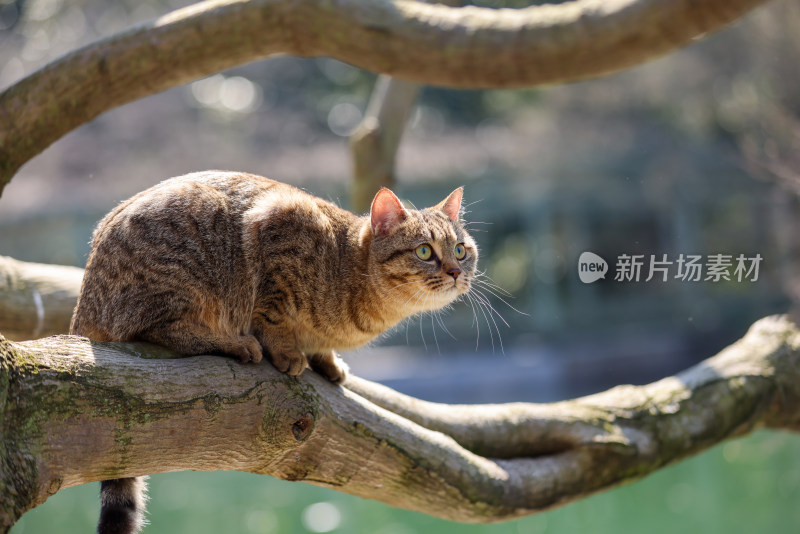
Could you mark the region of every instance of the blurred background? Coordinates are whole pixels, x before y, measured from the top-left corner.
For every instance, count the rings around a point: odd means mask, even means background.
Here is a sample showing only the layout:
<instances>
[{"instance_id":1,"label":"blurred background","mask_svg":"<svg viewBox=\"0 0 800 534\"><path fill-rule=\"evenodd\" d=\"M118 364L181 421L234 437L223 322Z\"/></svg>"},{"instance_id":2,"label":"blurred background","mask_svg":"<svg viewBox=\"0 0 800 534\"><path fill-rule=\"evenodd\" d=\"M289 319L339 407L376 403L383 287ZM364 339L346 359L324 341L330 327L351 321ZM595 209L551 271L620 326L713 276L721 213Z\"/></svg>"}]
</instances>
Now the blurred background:
<instances>
[{"instance_id":1,"label":"blurred background","mask_svg":"<svg viewBox=\"0 0 800 534\"><path fill-rule=\"evenodd\" d=\"M346 356L355 373L419 397L444 402L552 401L600 391L621 383L643 384L682 370L740 338L756 318L793 309L800 295L800 241L797 230L800 219L800 5L790 0L775 0L723 31L660 60L599 80L519 91L459 91L425 87L398 154L396 193L418 206L435 204L456 186L464 185L468 221L481 250L480 265L505 293L487 296L496 314L460 303L440 317L415 318L370 347ZM277 57L236 68L116 109L69 134L23 168L0 197L0 254L22 260L84 266L93 225L116 203L168 177L205 169L243 170L282 180L348 208L351 167L348 137L361 120L376 76L335 60ZM225 532L262 533L345 532L397 534L432 532L502 533L587 532L799 532L800 521L800 438L778 433L763 433L725 444L638 483L523 520L487 527L449 523L311 486L240 473L181 473L152 476L151 532ZM6 87L69 50L190 3L182 0L0 0L0 88ZM92 531L97 515L96 484L65 490L23 517L12 533ZM675 278L679 255L702 255L762 257L757 279L688 282ZM606 278L587 285L578 278L578 256L593 251L610 263ZM615 260L623 254L645 256L640 281L615 281ZM646 280L650 255L674 261L667 279Z\"/></svg>"}]
</instances>

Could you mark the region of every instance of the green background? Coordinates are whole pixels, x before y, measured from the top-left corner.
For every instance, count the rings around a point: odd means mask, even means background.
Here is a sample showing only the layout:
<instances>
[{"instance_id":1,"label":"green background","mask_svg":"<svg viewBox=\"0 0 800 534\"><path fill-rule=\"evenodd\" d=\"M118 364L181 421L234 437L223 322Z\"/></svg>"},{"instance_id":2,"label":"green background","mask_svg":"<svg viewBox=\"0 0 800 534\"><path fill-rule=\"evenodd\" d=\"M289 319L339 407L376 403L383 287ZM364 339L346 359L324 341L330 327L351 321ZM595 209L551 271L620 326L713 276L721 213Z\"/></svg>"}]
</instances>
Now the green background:
<instances>
[{"instance_id":1,"label":"green background","mask_svg":"<svg viewBox=\"0 0 800 534\"><path fill-rule=\"evenodd\" d=\"M335 525L331 532L385 534L439 533L443 534L652 533L794 534L800 531L800 436L762 430L755 435L726 442L701 455L662 470L641 481L617 488L548 512L515 521L489 525L468 525L440 520L302 483L281 481L267 476L226 472L188 472L157 475L150 477L150 518L153 524L144 530L148 534L171 533L235 533L252 534L317 532ZM99 510L97 495L99 484L90 484L62 491L28 514L10 531L14 534L58 532L62 534L92 532ZM335 517L327 524L314 525L305 516L309 507L320 502L331 503L338 511L338 524Z\"/></svg>"}]
</instances>

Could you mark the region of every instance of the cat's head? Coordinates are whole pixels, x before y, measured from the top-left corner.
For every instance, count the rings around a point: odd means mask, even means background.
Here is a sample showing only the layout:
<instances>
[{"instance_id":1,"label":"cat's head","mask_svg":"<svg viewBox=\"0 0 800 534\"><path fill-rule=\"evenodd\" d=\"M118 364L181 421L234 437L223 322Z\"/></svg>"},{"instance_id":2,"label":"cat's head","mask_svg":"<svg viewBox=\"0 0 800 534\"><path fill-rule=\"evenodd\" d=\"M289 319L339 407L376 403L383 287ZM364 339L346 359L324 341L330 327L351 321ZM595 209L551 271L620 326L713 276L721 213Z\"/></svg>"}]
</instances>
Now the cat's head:
<instances>
[{"instance_id":1,"label":"cat's head","mask_svg":"<svg viewBox=\"0 0 800 534\"><path fill-rule=\"evenodd\" d=\"M406 209L390 189L383 188L376 195L371 206L368 229L371 233L369 276L380 285L379 292L383 295L386 305L394 306L404 316L423 311L439 309L449 304L470 289L477 268L478 250L475 242L463 227L460 214L463 188L458 188L437 205L421 210Z\"/></svg>"}]
</instances>

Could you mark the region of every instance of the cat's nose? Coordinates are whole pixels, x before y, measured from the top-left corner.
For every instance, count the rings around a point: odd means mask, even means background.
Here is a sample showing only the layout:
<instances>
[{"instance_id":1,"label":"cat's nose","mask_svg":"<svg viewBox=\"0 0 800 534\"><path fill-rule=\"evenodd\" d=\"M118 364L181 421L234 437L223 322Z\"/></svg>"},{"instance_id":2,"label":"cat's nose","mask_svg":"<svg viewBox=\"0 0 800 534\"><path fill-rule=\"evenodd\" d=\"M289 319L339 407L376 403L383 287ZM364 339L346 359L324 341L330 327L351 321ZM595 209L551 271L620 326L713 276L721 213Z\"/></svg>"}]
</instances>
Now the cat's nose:
<instances>
[{"instance_id":1,"label":"cat's nose","mask_svg":"<svg viewBox=\"0 0 800 534\"><path fill-rule=\"evenodd\" d=\"M457 267L453 266L446 269L446 273L451 276L455 281L461 273L461 269Z\"/></svg>"}]
</instances>

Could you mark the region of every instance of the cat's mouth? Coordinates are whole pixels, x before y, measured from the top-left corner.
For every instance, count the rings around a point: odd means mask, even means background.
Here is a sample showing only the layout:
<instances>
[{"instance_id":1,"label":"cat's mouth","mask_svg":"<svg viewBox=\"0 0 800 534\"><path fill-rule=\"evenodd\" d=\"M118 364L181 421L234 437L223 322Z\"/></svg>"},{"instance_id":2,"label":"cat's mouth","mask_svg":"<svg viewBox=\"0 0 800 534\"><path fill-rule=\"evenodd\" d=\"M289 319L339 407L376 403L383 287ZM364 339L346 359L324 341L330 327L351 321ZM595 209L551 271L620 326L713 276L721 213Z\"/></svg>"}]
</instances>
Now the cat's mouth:
<instances>
[{"instance_id":1,"label":"cat's mouth","mask_svg":"<svg viewBox=\"0 0 800 534\"><path fill-rule=\"evenodd\" d=\"M441 309L451 304L464 294L468 292L470 288L469 280L460 278L456 279L449 276L432 280L428 280L418 285L411 284L403 287L402 303L401 307L408 311L404 312L410 314Z\"/></svg>"},{"instance_id":2,"label":"cat's mouth","mask_svg":"<svg viewBox=\"0 0 800 534\"><path fill-rule=\"evenodd\" d=\"M448 303L451 302L468 291L470 286L468 282L462 280L452 279L446 279L433 290L442 298L448 299Z\"/></svg>"}]
</instances>

